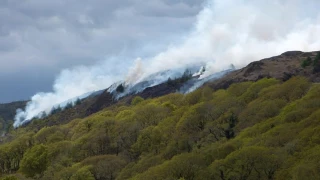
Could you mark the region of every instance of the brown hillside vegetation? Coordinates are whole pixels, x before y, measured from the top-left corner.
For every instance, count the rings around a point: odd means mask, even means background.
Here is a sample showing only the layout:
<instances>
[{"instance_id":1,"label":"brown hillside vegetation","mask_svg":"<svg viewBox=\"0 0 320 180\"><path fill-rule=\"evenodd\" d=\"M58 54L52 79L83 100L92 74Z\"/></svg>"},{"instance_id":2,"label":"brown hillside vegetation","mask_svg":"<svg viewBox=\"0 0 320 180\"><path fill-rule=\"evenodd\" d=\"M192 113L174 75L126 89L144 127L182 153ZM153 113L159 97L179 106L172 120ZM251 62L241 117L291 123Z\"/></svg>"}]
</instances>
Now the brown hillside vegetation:
<instances>
[{"instance_id":1,"label":"brown hillside vegetation","mask_svg":"<svg viewBox=\"0 0 320 180\"><path fill-rule=\"evenodd\" d=\"M303 61L310 57L312 61L316 59L316 57L320 52L309 52L293 51L289 51L277 56L250 63L249 65L239 70L232 72L220 79L211 83L210 86L216 89L227 88L230 84L239 82L250 81L256 81L263 78L274 78L283 81L289 80L292 76L303 76L309 78L313 82L320 82L320 76L319 72L314 72L314 66L310 66L304 67L302 65Z\"/></svg>"}]
</instances>

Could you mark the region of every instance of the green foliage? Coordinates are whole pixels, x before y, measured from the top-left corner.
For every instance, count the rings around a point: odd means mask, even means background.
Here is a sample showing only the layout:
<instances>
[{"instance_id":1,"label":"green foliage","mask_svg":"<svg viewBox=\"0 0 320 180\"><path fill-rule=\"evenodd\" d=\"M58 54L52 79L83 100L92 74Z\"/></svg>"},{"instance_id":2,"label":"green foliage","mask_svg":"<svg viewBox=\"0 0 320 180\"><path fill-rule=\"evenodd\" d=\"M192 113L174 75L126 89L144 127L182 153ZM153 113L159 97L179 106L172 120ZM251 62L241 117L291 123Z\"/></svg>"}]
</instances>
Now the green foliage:
<instances>
[{"instance_id":1,"label":"green foliage","mask_svg":"<svg viewBox=\"0 0 320 180\"><path fill-rule=\"evenodd\" d=\"M215 91L208 87L204 87L186 95L176 93L153 99L144 100L140 97L135 97L130 104L116 104L88 117L73 120L67 124L54 126L49 126L38 129L31 126L16 129L1 139L0 150L0 171L4 178L12 174L19 179L24 179L17 172L34 179L54 180L59 179L100 179L104 180L125 179L182 179L186 180L203 179L249 179L319 179L320 145L320 83L311 83L304 77L294 77L284 82L273 79L262 79L256 82L248 82L233 84L228 88Z\"/></svg>"},{"instance_id":2,"label":"green foliage","mask_svg":"<svg viewBox=\"0 0 320 180\"><path fill-rule=\"evenodd\" d=\"M34 140L35 138L36 143L40 144L49 143L47 144L59 141L63 141L65 136L63 130L56 126L51 126L53 127L45 127L38 131L36 135L34 135Z\"/></svg>"},{"instance_id":3,"label":"green foliage","mask_svg":"<svg viewBox=\"0 0 320 180\"><path fill-rule=\"evenodd\" d=\"M314 68L315 67L319 64L320 58L320 53L319 51L314 59L313 64Z\"/></svg>"},{"instance_id":4,"label":"green foliage","mask_svg":"<svg viewBox=\"0 0 320 180\"><path fill-rule=\"evenodd\" d=\"M186 103L188 103L190 105L194 105L200 102L201 101L202 93L200 89L199 89L195 91L186 95L185 94L185 99Z\"/></svg>"},{"instance_id":5,"label":"green foliage","mask_svg":"<svg viewBox=\"0 0 320 180\"><path fill-rule=\"evenodd\" d=\"M311 65L312 64L312 60L311 57L307 57L306 59L302 61L301 66L301 67L305 68Z\"/></svg>"},{"instance_id":6,"label":"green foliage","mask_svg":"<svg viewBox=\"0 0 320 180\"><path fill-rule=\"evenodd\" d=\"M74 105L80 105L82 103L80 99L79 98L75 101Z\"/></svg>"},{"instance_id":7,"label":"green foliage","mask_svg":"<svg viewBox=\"0 0 320 180\"><path fill-rule=\"evenodd\" d=\"M314 57L313 65L314 69L313 67L313 72L316 73L320 72L320 52L318 52L315 58Z\"/></svg>"},{"instance_id":8,"label":"green foliage","mask_svg":"<svg viewBox=\"0 0 320 180\"><path fill-rule=\"evenodd\" d=\"M264 78L266 79L262 79L255 83L251 84L251 85L247 90L247 91L240 96L240 99L244 101L246 103L248 103L253 100L257 98L260 91L264 89L265 88L275 85L279 83L278 80L274 79L268 79Z\"/></svg>"},{"instance_id":9,"label":"green foliage","mask_svg":"<svg viewBox=\"0 0 320 180\"><path fill-rule=\"evenodd\" d=\"M191 71L187 69L187 71L186 69L180 80L181 83L183 83L191 79L192 77Z\"/></svg>"},{"instance_id":10,"label":"green foliage","mask_svg":"<svg viewBox=\"0 0 320 180\"><path fill-rule=\"evenodd\" d=\"M275 86L268 88L264 89L259 96L264 99L283 99L287 101L293 101L297 99L302 98L310 88L311 84L305 77L294 77L279 86Z\"/></svg>"},{"instance_id":11,"label":"green foliage","mask_svg":"<svg viewBox=\"0 0 320 180\"><path fill-rule=\"evenodd\" d=\"M319 179L320 177L320 173L318 169L320 165L320 146L318 145L313 148L305 152L304 153L306 157L299 162L298 163L295 167L293 167L292 175L294 179Z\"/></svg>"},{"instance_id":12,"label":"green foliage","mask_svg":"<svg viewBox=\"0 0 320 180\"><path fill-rule=\"evenodd\" d=\"M95 180L94 176L93 175L89 170L89 167L83 167L77 171L76 172L76 173L71 176L70 180Z\"/></svg>"},{"instance_id":13,"label":"green foliage","mask_svg":"<svg viewBox=\"0 0 320 180\"><path fill-rule=\"evenodd\" d=\"M241 149L232 153L223 160L216 161L211 164L208 168L205 174L207 176L202 178L207 179L236 179L240 180L249 179L274 179L276 172L280 170L281 165L283 164L283 160L281 156L281 152L276 149L270 149L263 147L251 146L253 147L249 147Z\"/></svg>"},{"instance_id":14,"label":"green foliage","mask_svg":"<svg viewBox=\"0 0 320 180\"><path fill-rule=\"evenodd\" d=\"M167 81L167 85L170 86L175 86L175 84L174 80L173 80L169 77Z\"/></svg>"},{"instance_id":15,"label":"green foliage","mask_svg":"<svg viewBox=\"0 0 320 180\"><path fill-rule=\"evenodd\" d=\"M141 107L136 110L135 118L140 126L143 128L156 125L163 119L167 116L169 112L168 108L160 106L158 106L155 104L148 104Z\"/></svg>"},{"instance_id":16,"label":"green foliage","mask_svg":"<svg viewBox=\"0 0 320 180\"><path fill-rule=\"evenodd\" d=\"M142 130L136 142L132 147L134 151L140 154L144 153L144 152L148 153L153 152L154 154L158 154L164 147L165 144L163 142L162 132L161 132L160 128L154 127L155 126L151 126L147 128L143 130Z\"/></svg>"},{"instance_id":17,"label":"green foliage","mask_svg":"<svg viewBox=\"0 0 320 180\"><path fill-rule=\"evenodd\" d=\"M19 178L15 176L11 175L9 176L7 176L3 178L0 179L2 180L19 180Z\"/></svg>"},{"instance_id":18,"label":"green foliage","mask_svg":"<svg viewBox=\"0 0 320 180\"><path fill-rule=\"evenodd\" d=\"M2 180L18 180L18 178L14 176L7 176L1 179Z\"/></svg>"},{"instance_id":19,"label":"green foliage","mask_svg":"<svg viewBox=\"0 0 320 180\"><path fill-rule=\"evenodd\" d=\"M4 121L2 117L0 117L0 130L3 130L6 122Z\"/></svg>"},{"instance_id":20,"label":"green foliage","mask_svg":"<svg viewBox=\"0 0 320 180\"><path fill-rule=\"evenodd\" d=\"M73 107L73 103L71 102L69 102L69 104L68 102L64 108L64 110L71 109Z\"/></svg>"},{"instance_id":21,"label":"green foliage","mask_svg":"<svg viewBox=\"0 0 320 180\"><path fill-rule=\"evenodd\" d=\"M314 66L317 65L318 61L319 63L320 57L320 52L318 52L316 56L317 57L315 57L313 62L315 63L313 64Z\"/></svg>"},{"instance_id":22,"label":"green foliage","mask_svg":"<svg viewBox=\"0 0 320 180\"><path fill-rule=\"evenodd\" d=\"M225 131L224 129L225 135L225 137L228 139L234 138L235 135L234 128L236 125L237 121L237 117L233 114L232 114L229 119L229 123L228 121L229 124L227 129Z\"/></svg>"},{"instance_id":23,"label":"green foliage","mask_svg":"<svg viewBox=\"0 0 320 180\"><path fill-rule=\"evenodd\" d=\"M144 99L142 97L138 96L137 95L134 99L133 97L133 101L132 99L131 105L133 105L133 106L138 104L141 103Z\"/></svg>"},{"instance_id":24,"label":"green foliage","mask_svg":"<svg viewBox=\"0 0 320 180\"><path fill-rule=\"evenodd\" d=\"M167 85L175 88L179 88L179 86L188 81L192 78L192 75L190 70L186 69L182 76L178 78L174 79L168 78L167 83Z\"/></svg>"},{"instance_id":25,"label":"green foliage","mask_svg":"<svg viewBox=\"0 0 320 180\"><path fill-rule=\"evenodd\" d=\"M62 111L63 109L59 106L57 107L53 107L50 113L52 115L56 114Z\"/></svg>"},{"instance_id":26,"label":"green foliage","mask_svg":"<svg viewBox=\"0 0 320 180\"><path fill-rule=\"evenodd\" d=\"M23 159L21 160L20 171L28 177L32 177L41 176L45 170L46 170L49 163L48 156L48 151L47 147L41 144L42 145L37 145L28 150L24 155Z\"/></svg>"},{"instance_id":27,"label":"green foliage","mask_svg":"<svg viewBox=\"0 0 320 180\"><path fill-rule=\"evenodd\" d=\"M104 155L102 156L96 156L85 159L82 163L83 164L88 167L94 178L95 179L104 179L111 180L115 179L122 168L124 168L126 164L126 162L118 156L110 155Z\"/></svg>"},{"instance_id":28,"label":"green foliage","mask_svg":"<svg viewBox=\"0 0 320 180\"><path fill-rule=\"evenodd\" d=\"M254 83L252 82L244 82L242 83L233 84L228 88L228 92L233 95L236 96L240 96L246 92L249 87Z\"/></svg>"},{"instance_id":29,"label":"green foliage","mask_svg":"<svg viewBox=\"0 0 320 180\"><path fill-rule=\"evenodd\" d=\"M193 153L185 153L177 156L176 156L170 160L158 166L153 167L149 169L143 173L136 176L133 179L145 180L150 179L158 180L167 179L184 179L188 180L195 179L196 176L200 169L206 166L205 160L204 159L201 155Z\"/></svg>"},{"instance_id":30,"label":"green foliage","mask_svg":"<svg viewBox=\"0 0 320 180\"><path fill-rule=\"evenodd\" d=\"M164 160L159 156L149 155L144 157L139 161L137 163L133 162L129 164L123 169L122 168L121 172L117 178L118 179L127 179L136 175L144 172L150 168L151 167L153 167L163 163Z\"/></svg>"}]
</instances>

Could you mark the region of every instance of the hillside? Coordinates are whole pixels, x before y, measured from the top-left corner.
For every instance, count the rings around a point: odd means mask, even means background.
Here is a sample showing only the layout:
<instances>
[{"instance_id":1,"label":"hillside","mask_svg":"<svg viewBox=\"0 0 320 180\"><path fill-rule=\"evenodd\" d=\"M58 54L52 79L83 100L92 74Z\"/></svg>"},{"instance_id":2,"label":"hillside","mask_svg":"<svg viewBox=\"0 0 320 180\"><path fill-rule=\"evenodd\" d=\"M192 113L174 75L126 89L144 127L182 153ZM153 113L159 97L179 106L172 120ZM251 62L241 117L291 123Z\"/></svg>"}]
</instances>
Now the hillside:
<instances>
[{"instance_id":1,"label":"hillside","mask_svg":"<svg viewBox=\"0 0 320 180\"><path fill-rule=\"evenodd\" d=\"M272 57L253 62L241 69L231 72L219 79L215 79L205 84L216 90L228 88L232 83L236 83L250 81L256 81L263 78L274 78L281 81L285 81L294 76L302 76L307 78L312 82L320 82L320 72L314 72L314 66L310 65L303 68L301 65L304 60L308 57L313 59L316 58L318 52L289 51L277 56ZM112 94L106 88L102 93L95 96L91 96L83 100L81 104L75 107L49 117L44 119L48 125L54 125L68 122L76 118L83 118L99 111L116 103L129 104L134 96L139 96L145 99L159 97L168 94L177 92L185 83L179 83L179 77L174 85L166 82L147 88L136 94L130 94L119 99L116 101Z\"/></svg>"},{"instance_id":2,"label":"hillside","mask_svg":"<svg viewBox=\"0 0 320 180\"><path fill-rule=\"evenodd\" d=\"M76 106L43 119L34 121L24 127L13 130L3 139L0 145L0 172L4 179L41 179L45 180L66 179L76 180L147 179L183 179L187 180L224 179L240 180L271 179L320 179L319 167L320 147L319 131L320 127L320 87L317 68L316 53L289 52L279 56L252 63L243 69L229 73L221 79L208 83L198 90L185 95L176 92L177 87L166 83L147 89L139 94L127 96L116 102L107 91L98 96L88 98ZM308 56L313 59L312 65L301 66ZM91 112L87 111L94 106L98 107ZM68 119L79 116L71 120Z\"/></svg>"},{"instance_id":3,"label":"hillside","mask_svg":"<svg viewBox=\"0 0 320 180\"><path fill-rule=\"evenodd\" d=\"M1 134L7 131L8 126L12 125L14 118L17 109L20 109L25 107L27 102L25 101L17 101L19 102L14 102L10 103L0 104L0 134Z\"/></svg>"},{"instance_id":4,"label":"hillside","mask_svg":"<svg viewBox=\"0 0 320 180\"><path fill-rule=\"evenodd\" d=\"M244 68L234 71L223 77L209 84L213 89L228 88L230 84L235 83L249 81L256 81L263 78L274 78L283 81L289 80L292 76L303 76L309 78L313 82L320 82L319 70L313 71L315 70L315 66L311 64L305 67L302 67L302 63L309 57L312 59L315 59L319 51L313 52L289 51L277 56L272 57L253 62Z\"/></svg>"}]
</instances>

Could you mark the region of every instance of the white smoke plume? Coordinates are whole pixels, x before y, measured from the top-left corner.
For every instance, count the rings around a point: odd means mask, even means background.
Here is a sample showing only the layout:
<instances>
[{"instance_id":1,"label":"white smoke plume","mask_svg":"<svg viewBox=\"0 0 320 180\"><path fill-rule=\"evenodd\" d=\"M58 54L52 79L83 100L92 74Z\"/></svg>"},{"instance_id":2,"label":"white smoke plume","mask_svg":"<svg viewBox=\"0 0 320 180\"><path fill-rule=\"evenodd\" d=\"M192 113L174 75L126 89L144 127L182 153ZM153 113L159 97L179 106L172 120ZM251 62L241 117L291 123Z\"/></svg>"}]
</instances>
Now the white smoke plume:
<instances>
[{"instance_id":1,"label":"white smoke plume","mask_svg":"<svg viewBox=\"0 0 320 180\"><path fill-rule=\"evenodd\" d=\"M129 72L126 77L126 83L131 84L135 83L135 82L139 81L139 78L142 77L145 71L143 66L141 58L137 58L135 61L134 66L131 68L130 68Z\"/></svg>"},{"instance_id":2,"label":"white smoke plume","mask_svg":"<svg viewBox=\"0 0 320 180\"><path fill-rule=\"evenodd\" d=\"M206 71L204 77L216 72L219 72L226 69L232 64L238 69L253 61L272 56L291 50L311 51L320 49L320 12L318 8L320 4L319 0L245 0L209 0L198 15L195 25L188 35L183 38L182 42L169 45L166 51L158 53L153 57L137 60L135 67L130 70L128 68L116 74L106 70L102 67L112 67L117 65L117 61L106 61L104 66L99 65L91 67L81 67L63 71L57 79L53 87L53 92L49 93L40 93L35 95L24 111L18 111L15 120L14 126L16 127L36 116L43 111L47 111L53 106L79 95L92 91L106 88L116 81L122 79L126 78L127 82L133 84L137 83L151 74L172 68L177 68L198 62L206 62ZM130 74L126 74L126 70L130 72Z\"/></svg>"}]
</instances>

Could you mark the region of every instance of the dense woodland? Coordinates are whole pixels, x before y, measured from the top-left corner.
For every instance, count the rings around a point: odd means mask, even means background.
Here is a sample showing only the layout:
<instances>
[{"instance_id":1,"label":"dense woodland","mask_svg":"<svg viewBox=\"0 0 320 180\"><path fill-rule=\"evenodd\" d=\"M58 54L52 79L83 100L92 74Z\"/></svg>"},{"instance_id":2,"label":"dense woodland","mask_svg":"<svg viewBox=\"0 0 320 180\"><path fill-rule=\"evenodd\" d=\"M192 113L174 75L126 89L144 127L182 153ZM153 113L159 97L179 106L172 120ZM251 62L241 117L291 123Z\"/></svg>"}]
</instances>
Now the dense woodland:
<instances>
[{"instance_id":1,"label":"dense woodland","mask_svg":"<svg viewBox=\"0 0 320 180\"><path fill-rule=\"evenodd\" d=\"M130 104L116 104L90 116L83 119L75 119L69 123L56 126L49 126L38 129L39 125L45 126L44 121L37 120L25 127L11 130L9 134L3 139L0 148L0 173L4 180L25 179L62 180L111 180L116 179L151 180L197 180L216 179L220 180L295 179L320 179L320 84L309 82L305 77L294 77L284 83L274 79L262 79L256 82L245 82L231 85L228 89L214 91L207 86L187 95L172 94L152 99L143 99L139 97L135 97Z\"/></svg>"}]
</instances>

